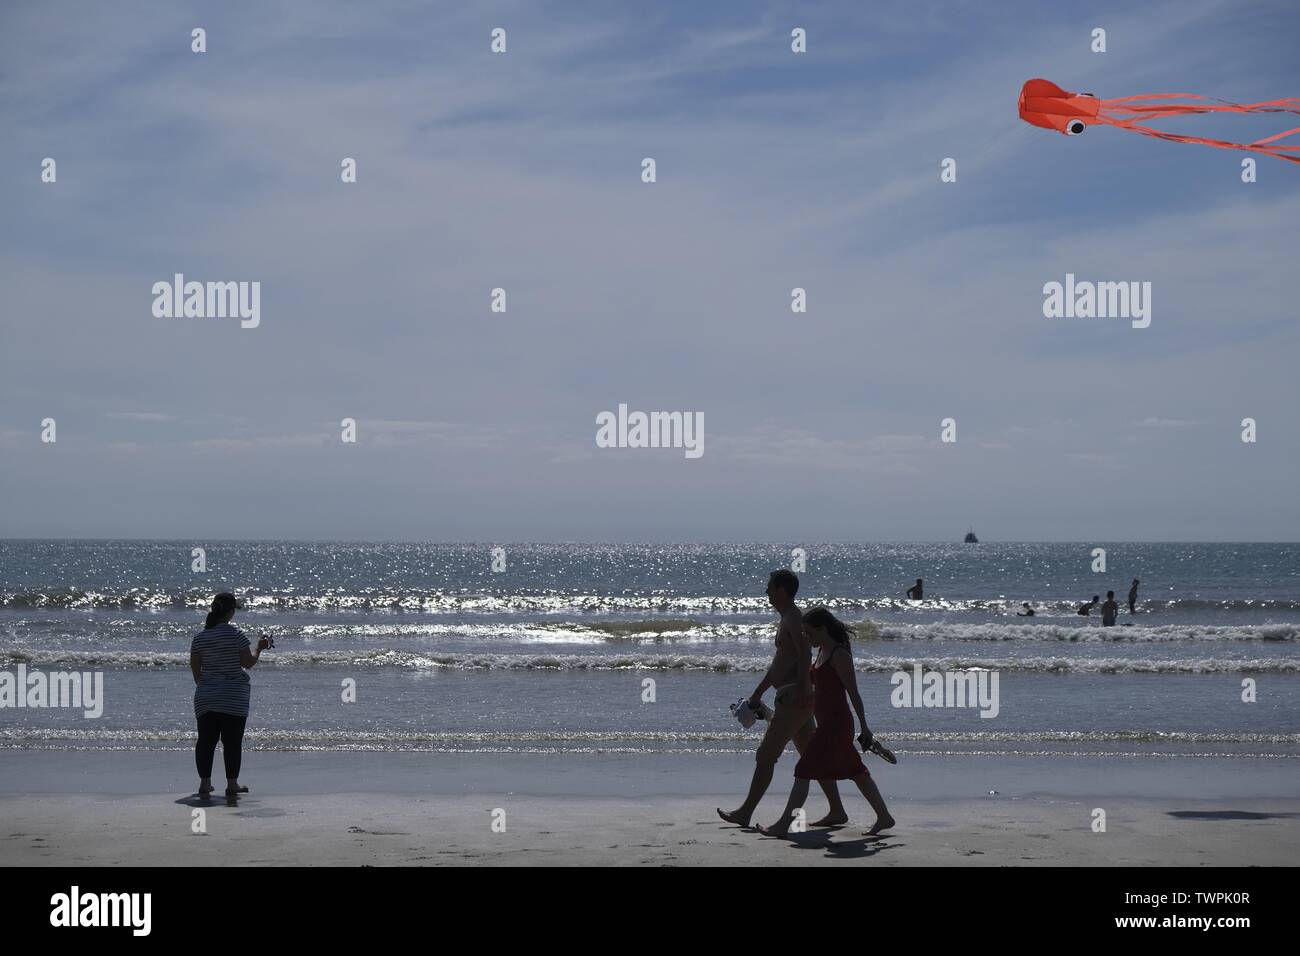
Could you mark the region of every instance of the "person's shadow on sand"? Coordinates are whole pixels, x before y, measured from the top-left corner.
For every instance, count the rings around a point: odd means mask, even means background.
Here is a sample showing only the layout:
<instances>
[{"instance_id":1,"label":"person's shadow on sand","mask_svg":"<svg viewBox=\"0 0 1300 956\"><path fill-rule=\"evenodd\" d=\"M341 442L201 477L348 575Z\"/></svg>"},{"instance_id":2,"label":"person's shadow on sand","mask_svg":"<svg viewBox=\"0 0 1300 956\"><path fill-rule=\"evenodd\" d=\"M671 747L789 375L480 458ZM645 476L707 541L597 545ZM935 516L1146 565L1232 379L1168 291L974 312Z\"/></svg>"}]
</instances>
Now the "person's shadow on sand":
<instances>
[{"instance_id":1,"label":"person's shadow on sand","mask_svg":"<svg viewBox=\"0 0 1300 956\"><path fill-rule=\"evenodd\" d=\"M891 839L890 835L873 835L851 840L834 840L834 830L822 830L788 834L785 838L795 849L812 850L825 850L827 855L832 858L850 859L867 858L877 855L884 850L902 846L905 844L887 842Z\"/></svg>"},{"instance_id":2,"label":"person's shadow on sand","mask_svg":"<svg viewBox=\"0 0 1300 956\"><path fill-rule=\"evenodd\" d=\"M848 841L829 841L826 847L828 857L851 859L872 857L885 850L899 848L906 845L901 842L888 842L890 836L868 836L859 839Z\"/></svg>"},{"instance_id":3,"label":"person's shadow on sand","mask_svg":"<svg viewBox=\"0 0 1300 956\"><path fill-rule=\"evenodd\" d=\"M174 804L198 808L210 808L216 806L239 807L239 795L214 794L210 796L201 796L193 794L182 797L174 801Z\"/></svg>"},{"instance_id":4,"label":"person's shadow on sand","mask_svg":"<svg viewBox=\"0 0 1300 956\"><path fill-rule=\"evenodd\" d=\"M259 801L252 799L246 794L229 795L222 793L214 793L211 797L203 798L195 794L185 796L173 801L178 805L208 809L219 807L242 809L234 816L245 817L272 817L285 816L289 811L283 808L272 806L264 807L259 805Z\"/></svg>"}]
</instances>

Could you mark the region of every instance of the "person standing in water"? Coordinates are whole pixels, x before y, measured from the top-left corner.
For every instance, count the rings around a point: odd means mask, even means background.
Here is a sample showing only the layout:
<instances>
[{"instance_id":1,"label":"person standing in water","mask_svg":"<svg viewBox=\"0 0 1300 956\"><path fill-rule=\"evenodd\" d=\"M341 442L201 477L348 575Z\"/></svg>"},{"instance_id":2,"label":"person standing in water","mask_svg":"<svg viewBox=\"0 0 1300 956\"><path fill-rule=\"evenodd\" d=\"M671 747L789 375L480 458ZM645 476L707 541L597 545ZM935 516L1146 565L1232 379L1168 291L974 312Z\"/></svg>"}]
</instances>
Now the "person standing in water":
<instances>
[{"instance_id":1,"label":"person standing in water","mask_svg":"<svg viewBox=\"0 0 1300 956\"><path fill-rule=\"evenodd\" d=\"M1127 598L1129 610L1131 615L1135 613L1139 583L1139 579L1134 578L1130 587Z\"/></svg>"},{"instance_id":2,"label":"person standing in water","mask_svg":"<svg viewBox=\"0 0 1300 956\"><path fill-rule=\"evenodd\" d=\"M923 600L923 579L917 578L915 584L906 591L906 596L911 600L919 601Z\"/></svg>"},{"instance_id":3,"label":"person standing in water","mask_svg":"<svg viewBox=\"0 0 1300 956\"><path fill-rule=\"evenodd\" d=\"M250 651L250 640L230 622L239 604L234 594L224 591L215 596L203 630L192 639L190 665L195 684L194 710L199 729L195 755L200 783L198 793L201 799L207 799L215 789L211 782L211 772L218 740L222 743L226 780L226 797L232 798L249 790L239 784L242 740L249 711L251 691L248 670L257 664L263 651L274 646L271 637L262 634L255 651Z\"/></svg>"},{"instance_id":4,"label":"person standing in water","mask_svg":"<svg viewBox=\"0 0 1300 956\"><path fill-rule=\"evenodd\" d=\"M810 676L811 653L804 632L802 615L793 601L799 586L798 577L790 570L781 569L771 573L766 591L770 603L780 616L776 638L776 651L771 665L748 702L752 710L759 710L762 697L768 687L777 687L774 711L756 755L756 765L747 796L740 807L732 811L716 810L722 820L748 828L752 816L773 778L775 766L787 743L792 741L801 755L813 736L816 724L813 719L813 689ZM827 816L812 825L817 826L836 826L848 821L835 780L820 781L830 807Z\"/></svg>"},{"instance_id":5,"label":"person standing in water","mask_svg":"<svg viewBox=\"0 0 1300 956\"><path fill-rule=\"evenodd\" d=\"M781 819L771 827L759 829L764 834L783 838L787 836L794 812L806 801L811 779L852 779L877 815L869 833L874 835L893 827L895 823L878 789L853 745L854 720L849 706L851 702L862 730L857 739L863 750L876 753L891 763L897 762L893 754L875 739L866 722L863 704L857 685L850 645L851 631L826 608L817 607L804 614L804 628L810 643L819 650L817 661L811 669L811 678L815 688L816 729L794 770L795 783Z\"/></svg>"},{"instance_id":6,"label":"person standing in water","mask_svg":"<svg viewBox=\"0 0 1300 956\"><path fill-rule=\"evenodd\" d=\"M1100 598L1098 595L1094 595L1091 601L1080 605L1076 613L1083 616L1090 616L1091 609L1099 604Z\"/></svg>"},{"instance_id":7,"label":"person standing in water","mask_svg":"<svg viewBox=\"0 0 1300 956\"><path fill-rule=\"evenodd\" d=\"M1114 591L1107 591L1107 601L1102 606L1103 626L1110 627L1115 625L1119 607L1118 603L1114 600Z\"/></svg>"},{"instance_id":8,"label":"person standing in water","mask_svg":"<svg viewBox=\"0 0 1300 956\"><path fill-rule=\"evenodd\" d=\"M1024 617L1031 617L1035 616L1035 612L1031 605L1027 602L1021 602L1024 609L1023 613L1018 611L1017 616Z\"/></svg>"}]
</instances>

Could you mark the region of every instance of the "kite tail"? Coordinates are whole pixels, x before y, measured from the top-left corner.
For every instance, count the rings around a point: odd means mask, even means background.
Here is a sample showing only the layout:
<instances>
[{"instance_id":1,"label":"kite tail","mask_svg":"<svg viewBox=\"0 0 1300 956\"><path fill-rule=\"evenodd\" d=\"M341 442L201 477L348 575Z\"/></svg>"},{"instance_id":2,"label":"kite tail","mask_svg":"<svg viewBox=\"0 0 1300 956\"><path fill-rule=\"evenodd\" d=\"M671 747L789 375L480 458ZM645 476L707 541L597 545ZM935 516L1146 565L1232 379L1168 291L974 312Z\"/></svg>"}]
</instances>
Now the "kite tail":
<instances>
[{"instance_id":1,"label":"kite tail","mask_svg":"<svg viewBox=\"0 0 1300 956\"><path fill-rule=\"evenodd\" d=\"M1152 94L1104 100L1100 101L1097 121L1150 136L1174 142L1191 143L1264 154L1300 164L1300 145L1283 145L1277 142L1300 132L1298 127L1249 143L1238 143L1210 138L1172 134L1139 124L1139 120L1149 120L1181 115L1223 112L1238 113L1288 113L1300 115L1300 98L1294 97L1248 104L1215 102L1194 94ZM1196 102L1169 103L1168 100L1191 100Z\"/></svg>"}]
</instances>

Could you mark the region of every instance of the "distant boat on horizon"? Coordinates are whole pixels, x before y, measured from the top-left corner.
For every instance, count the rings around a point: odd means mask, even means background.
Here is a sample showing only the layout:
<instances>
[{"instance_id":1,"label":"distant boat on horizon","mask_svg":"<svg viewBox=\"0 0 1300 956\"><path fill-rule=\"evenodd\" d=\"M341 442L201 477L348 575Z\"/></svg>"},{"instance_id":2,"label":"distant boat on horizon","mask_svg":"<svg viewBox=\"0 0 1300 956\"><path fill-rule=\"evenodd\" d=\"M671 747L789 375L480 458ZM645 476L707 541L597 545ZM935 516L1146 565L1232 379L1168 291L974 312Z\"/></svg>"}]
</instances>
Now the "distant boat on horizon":
<instances>
[{"instance_id":1,"label":"distant boat on horizon","mask_svg":"<svg viewBox=\"0 0 1300 956\"><path fill-rule=\"evenodd\" d=\"M964 538L964 543L979 543L978 539L973 531L973 527L971 527L966 534Z\"/></svg>"}]
</instances>

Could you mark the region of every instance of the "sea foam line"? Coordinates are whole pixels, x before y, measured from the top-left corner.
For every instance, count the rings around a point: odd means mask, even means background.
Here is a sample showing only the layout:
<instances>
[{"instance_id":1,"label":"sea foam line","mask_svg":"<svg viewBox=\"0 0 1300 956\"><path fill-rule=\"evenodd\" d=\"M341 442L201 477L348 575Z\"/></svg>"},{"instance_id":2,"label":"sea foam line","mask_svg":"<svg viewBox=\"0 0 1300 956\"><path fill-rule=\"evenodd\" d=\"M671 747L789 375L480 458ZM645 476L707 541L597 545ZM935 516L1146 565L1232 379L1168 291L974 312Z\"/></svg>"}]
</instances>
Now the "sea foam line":
<instances>
[{"instance_id":1,"label":"sea foam line","mask_svg":"<svg viewBox=\"0 0 1300 956\"><path fill-rule=\"evenodd\" d=\"M441 614L506 614L621 613L655 615L770 614L770 605L763 595L742 595L503 593L431 590L417 587L391 589L362 587L352 591L330 590L317 593L252 587L245 592L246 607L262 611L384 611ZM204 609L211 600L211 592L196 588L176 589L139 587L98 589L72 587L0 591L0 607L56 609ZM995 614L1015 614L1022 600L1030 599L1040 611L1073 614L1077 600L1034 599L1032 594L1012 597L933 598L913 602L900 597L864 596L825 596L810 594L799 603L821 604L841 613L983 611ZM1160 600L1142 599L1143 612L1212 610L1252 612L1300 610L1300 599L1282 598L1208 600L1189 597Z\"/></svg>"},{"instance_id":2,"label":"sea foam line","mask_svg":"<svg viewBox=\"0 0 1300 956\"><path fill-rule=\"evenodd\" d=\"M762 673L771 664L771 657L685 654L513 654L430 652L389 649L367 649L346 651L278 651L264 658L261 667L391 667L430 670L480 671L695 671L725 673ZM1003 659L959 656L937 657L875 656L855 661L858 672L871 673L911 670L918 663L926 670L982 669L991 671L1054 674L1145 674L1300 673L1300 658L1161 660L1126 657L1089 658L1021 657ZM31 667L75 667L166 668L189 667L188 653L140 651L77 651L48 648L0 648L0 667L23 663Z\"/></svg>"},{"instance_id":3,"label":"sea foam line","mask_svg":"<svg viewBox=\"0 0 1300 956\"><path fill-rule=\"evenodd\" d=\"M245 751L292 753L425 753L455 755L597 755L620 754L632 756L683 756L752 754L752 746L684 747L657 749L645 746L592 745L560 747L547 747L534 744L473 746L434 744L392 749L363 744L261 744L245 739ZM1244 751L1197 751L1038 750L1026 749L960 750L900 748L894 752L905 757L1056 758L1204 759L1244 759L1289 760L1300 759L1300 754ZM84 743L51 744L42 742L20 743L0 740L0 751L71 752L141 752L140 744ZM148 747L147 752L191 752L193 743Z\"/></svg>"},{"instance_id":4,"label":"sea foam line","mask_svg":"<svg viewBox=\"0 0 1300 956\"><path fill-rule=\"evenodd\" d=\"M621 742L662 743L755 742L756 734L742 731L545 730L453 731L375 731L329 728L258 728L248 733L249 740L269 742L307 741L410 744L429 743L568 742L584 743ZM1198 744L1202 743L1300 746L1300 733L1280 733L1125 730L1034 730L1026 731L900 731L881 732L891 742L922 744L1062 743L1081 744L1119 743ZM19 726L0 728L0 741L82 741L193 742L194 734L190 728L96 728Z\"/></svg>"},{"instance_id":5,"label":"sea foam line","mask_svg":"<svg viewBox=\"0 0 1300 956\"><path fill-rule=\"evenodd\" d=\"M401 638L472 642L487 647L508 644L614 646L732 644L771 644L773 629L772 621L699 621L688 618L653 618L624 620L494 621L460 621L373 618L312 624L245 621L248 630L271 625L278 636L324 643L339 641L365 642ZM1097 624L1026 623L914 623L851 621L858 642L869 647L876 641L922 641L938 643L1019 642L1107 644L1252 642L1294 644L1300 641L1300 624L1223 625L1193 624L1126 625L1106 628ZM116 640L119 636L164 639L189 637L199 628L198 622L139 618L112 618L83 622L56 618L22 617L4 621L3 639L20 642L47 643L52 640Z\"/></svg>"}]
</instances>

